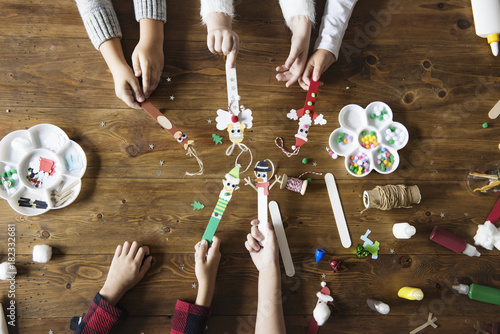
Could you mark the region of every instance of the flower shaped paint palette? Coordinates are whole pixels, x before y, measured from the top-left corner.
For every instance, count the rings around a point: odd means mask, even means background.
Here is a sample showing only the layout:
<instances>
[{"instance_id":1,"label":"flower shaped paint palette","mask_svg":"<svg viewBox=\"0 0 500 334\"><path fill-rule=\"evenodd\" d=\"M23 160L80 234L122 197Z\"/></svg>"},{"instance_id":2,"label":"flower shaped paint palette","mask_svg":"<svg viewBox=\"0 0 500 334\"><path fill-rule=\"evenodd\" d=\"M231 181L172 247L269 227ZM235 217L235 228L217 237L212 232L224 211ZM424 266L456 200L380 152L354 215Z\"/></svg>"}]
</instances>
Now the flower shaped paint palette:
<instances>
[{"instance_id":1,"label":"flower shaped paint palette","mask_svg":"<svg viewBox=\"0 0 500 334\"><path fill-rule=\"evenodd\" d=\"M339 114L339 122L341 127L334 130L331 134L329 139L329 143L331 150L339 155L345 157L345 165L348 172L352 175L358 177L362 177L367 175L373 170L383 174L388 174L393 172L398 166L400 161L398 150L402 149L408 142L409 138L408 132L405 126L400 123L393 121L393 115L392 111L388 105L382 102L377 101L371 103L365 108L354 104L350 104L343 107Z\"/></svg>"},{"instance_id":2,"label":"flower shaped paint palette","mask_svg":"<svg viewBox=\"0 0 500 334\"><path fill-rule=\"evenodd\" d=\"M39 124L27 130L20 130L12 132L4 137L0 142L0 197L7 200L10 206L17 212L27 216L41 215L51 209L58 209L68 206L76 199L81 189L81 178L85 172L87 163L84 151L78 144L68 138L65 132L56 126L48 124Z\"/></svg>"}]
</instances>

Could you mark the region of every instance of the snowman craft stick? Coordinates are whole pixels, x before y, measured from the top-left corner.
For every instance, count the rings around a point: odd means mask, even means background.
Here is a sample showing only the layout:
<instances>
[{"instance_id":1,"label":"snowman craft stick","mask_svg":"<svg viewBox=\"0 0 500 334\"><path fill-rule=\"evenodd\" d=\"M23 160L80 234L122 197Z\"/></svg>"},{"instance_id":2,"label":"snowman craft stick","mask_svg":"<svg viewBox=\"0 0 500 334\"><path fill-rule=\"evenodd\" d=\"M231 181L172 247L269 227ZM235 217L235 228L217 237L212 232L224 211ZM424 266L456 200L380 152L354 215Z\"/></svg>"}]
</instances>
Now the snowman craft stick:
<instances>
[{"instance_id":1,"label":"snowman craft stick","mask_svg":"<svg viewBox=\"0 0 500 334\"><path fill-rule=\"evenodd\" d=\"M140 106L154 119L169 133L180 143L187 152L186 154L196 159L199 165L200 170L196 173L190 173L186 172L186 175L192 176L195 175L202 175L204 171L203 162L199 158L195 150L192 146L194 144L194 140L190 140L185 133L181 131L149 101L145 101Z\"/></svg>"},{"instance_id":2,"label":"snowman craft stick","mask_svg":"<svg viewBox=\"0 0 500 334\"><path fill-rule=\"evenodd\" d=\"M245 184L250 186L257 191L258 195L258 217L259 223L258 228L264 238L261 243L264 243L266 236L266 226L268 222L268 199L269 191L277 182L282 183L282 179L277 176L275 181L270 185L268 180L271 179L274 173L274 166L271 160L267 159L263 161L258 161L254 169L254 172L256 177L255 182L255 186L251 181L250 177L245 178ZM273 167L272 170L266 161L269 161ZM268 176L268 172L272 172L269 178Z\"/></svg>"},{"instance_id":3,"label":"snowman craft stick","mask_svg":"<svg viewBox=\"0 0 500 334\"><path fill-rule=\"evenodd\" d=\"M296 135L295 133L296 143L292 147L293 152L288 152L283 146L283 139L280 137L276 137L275 142L276 146L281 149L283 153L289 157L298 154L302 145L308 141L307 136L313 121L316 126L318 124L323 125L327 123L322 114L318 114L314 112L314 108L319 88L320 81L314 81L311 77L311 80L304 107L298 110L293 109L287 114L287 118L294 120L299 120L299 127Z\"/></svg>"},{"instance_id":4,"label":"snowman craft stick","mask_svg":"<svg viewBox=\"0 0 500 334\"><path fill-rule=\"evenodd\" d=\"M244 152L250 152L250 162L247 168L242 172L245 172L251 166L253 158L251 150L244 144L242 142L244 138L244 130L252 128L252 111L249 109L245 109L244 106L239 106L240 97L238 94L236 68L230 68L226 62L226 76L228 100L228 110L217 109L216 126L218 130L228 129L229 138L232 143L225 152L227 156L231 155L235 147L238 146L241 151L236 159L236 165L240 155Z\"/></svg>"},{"instance_id":5,"label":"snowman craft stick","mask_svg":"<svg viewBox=\"0 0 500 334\"><path fill-rule=\"evenodd\" d=\"M238 185L240 181L239 176L240 170L240 166L238 165L225 175L225 179L222 180L223 188L220 193L218 201L212 214L203 236L201 240L206 240L210 243L214 235L228 203L232 197L233 192L238 189L239 189Z\"/></svg>"},{"instance_id":6,"label":"snowman craft stick","mask_svg":"<svg viewBox=\"0 0 500 334\"><path fill-rule=\"evenodd\" d=\"M322 290L316 293L318 300L315 308L313 312L313 316L309 325L308 329L307 334L315 334L319 332L319 327L323 325L328 319L330 317L331 311L328 305L328 302L333 302L333 298L330 294L330 289L326 286L326 282L321 282Z\"/></svg>"}]
</instances>

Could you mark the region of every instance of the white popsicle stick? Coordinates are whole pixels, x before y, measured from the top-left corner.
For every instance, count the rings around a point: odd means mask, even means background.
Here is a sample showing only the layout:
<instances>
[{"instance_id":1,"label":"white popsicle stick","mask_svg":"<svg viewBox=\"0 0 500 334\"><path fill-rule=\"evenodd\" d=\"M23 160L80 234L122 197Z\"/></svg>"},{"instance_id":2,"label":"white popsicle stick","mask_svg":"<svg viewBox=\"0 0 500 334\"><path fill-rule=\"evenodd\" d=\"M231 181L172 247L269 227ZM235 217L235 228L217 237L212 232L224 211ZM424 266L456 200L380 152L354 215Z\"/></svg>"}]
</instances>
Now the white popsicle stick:
<instances>
[{"instance_id":1,"label":"white popsicle stick","mask_svg":"<svg viewBox=\"0 0 500 334\"><path fill-rule=\"evenodd\" d=\"M489 118L492 119L496 119L500 114L500 101L498 101L493 108L492 108L488 114Z\"/></svg>"},{"instance_id":2,"label":"white popsicle stick","mask_svg":"<svg viewBox=\"0 0 500 334\"><path fill-rule=\"evenodd\" d=\"M325 181L327 188L335 219L343 248L349 248L352 244L344 214L341 202L333 174L327 173L325 176Z\"/></svg>"},{"instance_id":3,"label":"white popsicle stick","mask_svg":"<svg viewBox=\"0 0 500 334\"><path fill-rule=\"evenodd\" d=\"M295 275L295 271L291 255L283 225L281 216L277 202L271 201L269 204L269 210L271 214L271 217L276 235L279 247L282 260L284 265L285 271L287 276L291 277Z\"/></svg>"},{"instance_id":4,"label":"white popsicle stick","mask_svg":"<svg viewBox=\"0 0 500 334\"><path fill-rule=\"evenodd\" d=\"M236 67L229 68L227 61L226 63L226 72L227 90L228 102L231 106L230 109L233 114L237 115L239 112L239 100L237 80Z\"/></svg>"},{"instance_id":5,"label":"white popsicle stick","mask_svg":"<svg viewBox=\"0 0 500 334\"><path fill-rule=\"evenodd\" d=\"M263 187L259 187L258 189L257 187L258 199L258 217L259 223L258 228L264 238L260 243L262 246L266 240L267 229L266 227L268 223L268 198L269 197L264 194L264 189Z\"/></svg>"}]
</instances>

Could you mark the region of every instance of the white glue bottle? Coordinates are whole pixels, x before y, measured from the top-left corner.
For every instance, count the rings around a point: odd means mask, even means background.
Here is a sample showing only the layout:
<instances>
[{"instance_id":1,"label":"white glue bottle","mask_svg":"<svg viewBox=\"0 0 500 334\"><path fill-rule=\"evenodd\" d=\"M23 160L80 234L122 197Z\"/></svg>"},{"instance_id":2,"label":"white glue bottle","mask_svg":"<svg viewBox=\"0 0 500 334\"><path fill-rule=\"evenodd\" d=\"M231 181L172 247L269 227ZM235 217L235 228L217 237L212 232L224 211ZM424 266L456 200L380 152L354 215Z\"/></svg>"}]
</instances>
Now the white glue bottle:
<instances>
[{"instance_id":1,"label":"white glue bottle","mask_svg":"<svg viewBox=\"0 0 500 334\"><path fill-rule=\"evenodd\" d=\"M496 57L499 53L500 15L500 0L471 0L476 34L481 37L486 38L491 48L492 52Z\"/></svg>"},{"instance_id":2,"label":"white glue bottle","mask_svg":"<svg viewBox=\"0 0 500 334\"><path fill-rule=\"evenodd\" d=\"M367 304L369 308L380 313L381 314L385 315L389 313L390 311L390 306L380 301L369 298L367 300Z\"/></svg>"},{"instance_id":3,"label":"white glue bottle","mask_svg":"<svg viewBox=\"0 0 500 334\"><path fill-rule=\"evenodd\" d=\"M410 239L416 232L416 228L408 223L404 222L405 223L397 223L393 225L393 232L394 236L398 239Z\"/></svg>"}]
</instances>

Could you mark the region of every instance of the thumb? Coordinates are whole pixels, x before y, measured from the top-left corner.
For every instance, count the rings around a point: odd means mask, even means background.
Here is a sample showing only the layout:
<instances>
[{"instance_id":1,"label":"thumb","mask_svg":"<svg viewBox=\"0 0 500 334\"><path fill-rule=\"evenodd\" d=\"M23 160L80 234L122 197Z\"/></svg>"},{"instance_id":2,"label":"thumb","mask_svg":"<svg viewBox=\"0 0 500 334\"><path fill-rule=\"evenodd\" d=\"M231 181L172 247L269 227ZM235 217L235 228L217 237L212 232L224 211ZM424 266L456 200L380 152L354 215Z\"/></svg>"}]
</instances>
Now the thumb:
<instances>
[{"instance_id":1,"label":"thumb","mask_svg":"<svg viewBox=\"0 0 500 334\"><path fill-rule=\"evenodd\" d=\"M129 83L131 87L134 94L135 100L140 103L144 102L145 100L143 93L138 80L137 78L134 78L133 82L131 82Z\"/></svg>"},{"instance_id":2,"label":"thumb","mask_svg":"<svg viewBox=\"0 0 500 334\"><path fill-rule=\"evenodd\" d=\"M313 72L313 74L312 79L317 82L318 81L319 81L322 74L322 70L321 66L315 66Z\"/></svg>"},{"instance_id":3,"label":"thumb","mask_svg":"<svg viewBox=\"0 0 500 334\"><path fill-rule=\"evenodd\" d=\"M135 52L132 56L132 62L134 73L135 76L138 77L142 75L142 72L140 64L139 57Z\"/></svg>"},{"instance_id":4,"label":"thumb","mask_svg":"<svg viewBox=\"0 0 500 334\"><path fill-rule=\"evenodd\" d=\"M284 65L287 69L291 69L290 68L293 64L298 56L297 52L296 50L292 48L290 51L290 53Z\"/></svg>"}]
</instances>

